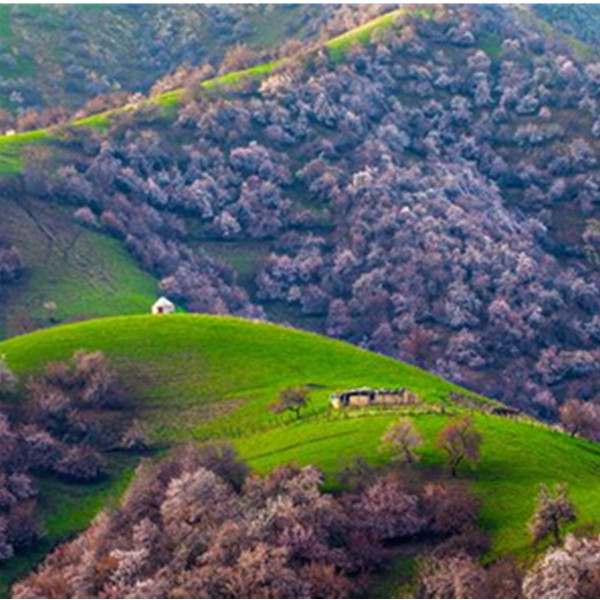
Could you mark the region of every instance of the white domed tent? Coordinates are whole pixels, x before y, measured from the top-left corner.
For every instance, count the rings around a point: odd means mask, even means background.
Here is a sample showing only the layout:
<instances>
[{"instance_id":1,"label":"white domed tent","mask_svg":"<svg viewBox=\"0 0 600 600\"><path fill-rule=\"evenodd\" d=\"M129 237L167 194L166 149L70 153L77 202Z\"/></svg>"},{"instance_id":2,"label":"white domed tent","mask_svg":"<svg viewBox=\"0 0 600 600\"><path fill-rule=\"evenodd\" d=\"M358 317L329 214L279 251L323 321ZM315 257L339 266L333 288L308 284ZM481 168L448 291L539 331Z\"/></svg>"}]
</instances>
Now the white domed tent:
<instances>
[{"instance_id":1,"label":"white domed tent","mask_svg":"<svg viewBox=\"0 0 600 600\"><path fill-rule=\"evenodd\" d=\"M175 312L175 305L165 297L160 297L152 306L152 314L171 314Z\"/></svg>"}]
</instances>

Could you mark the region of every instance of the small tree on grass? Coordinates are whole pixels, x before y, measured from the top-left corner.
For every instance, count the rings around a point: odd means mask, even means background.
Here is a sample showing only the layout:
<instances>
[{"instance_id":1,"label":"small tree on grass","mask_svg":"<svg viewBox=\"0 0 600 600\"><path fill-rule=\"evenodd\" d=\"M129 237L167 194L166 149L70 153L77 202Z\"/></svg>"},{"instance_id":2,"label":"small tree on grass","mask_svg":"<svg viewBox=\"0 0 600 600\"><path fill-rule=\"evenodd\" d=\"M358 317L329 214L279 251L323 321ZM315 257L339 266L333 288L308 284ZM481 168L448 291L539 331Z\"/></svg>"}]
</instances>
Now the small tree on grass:
<instances>
[{"instance_id":1,"label":"small tree on grass","mask_svg":"<svg viewBox=\"0 0 600 600\"><path fill-rule=\"evenodd\" d=\"M278 400L270 407L273 413L278 414L289 411L295 414L297 419L299 419L302 411L307 405L309 398L308 391L302 387L297 387L295 388L287 388L281 391L279 394Z\"/></svg>"},{"instance_id":2,"label":"small tree on grass","mask_svg":"<svg viewBox=\"0 0 600 600\"><path fill-rule=\"evenodd\" d=\"M0 393L5 392L9 392L13 390L16 385L18 381L17 377L9 367L8 367L5 356L0 355Z\"/></svg>"},{"instance_id":3,"label":"small tree on grass","mask_svg":"<svg viewBox=\"0 0 600 600\"><path fill-rule=\"evenodd\" d=\"M559 412L561 421L566 430L574 437L578 434L590 439L596 439L600 433L600 407L592 403L583 401L578 399L570 399L561 406Z\"/></svg>"},{"instance_id":4,"label":"small tree on grass","mask_svg":"<svg viewBox=\"0 0 600 600\"><path fill-rule=\"evenodd\" d=\"M134 421L124 434L121 440L122 447L126 450L134 452L143 452L149 449L151 445L151 439L141 423L138 421Z\"/></svg>"},{"instance_id":5,"label":"small tree on grass","mask_svg":"<svg viewBox=\"0 0 600 600\"><path fill-rule=\"evenodd\" d=\"M528 524L528 529L535 543L551 535L558 546L561 540L561 527L566 524L573 522L576 518L576 512L573 504L568 497L566 484L556 484L552 492L545 484L541 484L537 498L535 511L531 519Z\"/></svg>"},{"instance_id":6,"label":"small tree on grass","mask_svg":"<svg viewBox=\"0 0 600 600\"><path fill-rule=\"evenodd\" d=\"M454 419L447 424L438 434L437 446L447 454L447 458L452 477L456 477L458 468L461 463L467 462L471 468L474 468L479 459L480 452L481 436L475 429L472 417L468 416L462 416Z\"/></svg>"},{"instance_id":7,"label":"small tree on grass","mask_svg":"<svg viewBox=\"0 0 600 600\"><path fill-rule=\"evenodd\" d=\"M411 464L420 458L414 451L422 445L422 438L410 418L400 418L397 422L393 423L388 427L381 440L384 446L390 449L395 453L398 460L403 464Z\"/></svg>"}]
</instances>

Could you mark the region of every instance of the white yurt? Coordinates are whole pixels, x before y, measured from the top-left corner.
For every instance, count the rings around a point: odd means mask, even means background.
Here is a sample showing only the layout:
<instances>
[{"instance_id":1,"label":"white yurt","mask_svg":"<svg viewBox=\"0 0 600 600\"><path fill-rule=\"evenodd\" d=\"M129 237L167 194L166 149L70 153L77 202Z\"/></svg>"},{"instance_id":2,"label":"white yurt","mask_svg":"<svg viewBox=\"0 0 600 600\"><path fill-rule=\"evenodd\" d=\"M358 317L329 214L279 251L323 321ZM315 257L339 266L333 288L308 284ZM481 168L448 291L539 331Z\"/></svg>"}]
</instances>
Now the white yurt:
<instances>
[{"instance_id":1,"label":"white yurt","mask_svg":"<svg viewBox=\"0 0 600 600\"><path fill-rule=\"evenodd\" d=\"M175 312L175 305L171 301L164 297L160 297L152 306L152 314L171 314Z\"/></svg>"}]
</instances>

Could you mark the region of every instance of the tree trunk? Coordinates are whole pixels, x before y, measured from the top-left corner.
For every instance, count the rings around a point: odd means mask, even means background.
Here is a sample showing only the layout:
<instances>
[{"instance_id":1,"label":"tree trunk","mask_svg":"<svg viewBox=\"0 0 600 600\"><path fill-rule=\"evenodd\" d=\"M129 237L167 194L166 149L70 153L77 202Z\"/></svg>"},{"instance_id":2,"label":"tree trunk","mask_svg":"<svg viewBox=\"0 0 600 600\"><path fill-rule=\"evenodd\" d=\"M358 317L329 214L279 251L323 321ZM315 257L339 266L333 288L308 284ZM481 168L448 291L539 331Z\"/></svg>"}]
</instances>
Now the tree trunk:
<instances>
[{"instance_id":1,"label":"tree trunk","mask_svg":"<svg viewBox=\"0 0 600 600\"><path fill-rule=\"evenodd\" d=\"M457 475L457 470L459 465L462 460L462 455L451 462L451 477L456 479Z\"/></svg>"},{"instance_id":2,"label":"tree trunk","mask_svg":"<svg viewBox=\"0 0 600 600\"><path fill-rule=\"evenodd\" d=\"M560 529L559 524L557 519L553 519L553 534L555 539L555 543L557 546L560 545L561 538L560 535Z\"/></svg>"}]
</instances>

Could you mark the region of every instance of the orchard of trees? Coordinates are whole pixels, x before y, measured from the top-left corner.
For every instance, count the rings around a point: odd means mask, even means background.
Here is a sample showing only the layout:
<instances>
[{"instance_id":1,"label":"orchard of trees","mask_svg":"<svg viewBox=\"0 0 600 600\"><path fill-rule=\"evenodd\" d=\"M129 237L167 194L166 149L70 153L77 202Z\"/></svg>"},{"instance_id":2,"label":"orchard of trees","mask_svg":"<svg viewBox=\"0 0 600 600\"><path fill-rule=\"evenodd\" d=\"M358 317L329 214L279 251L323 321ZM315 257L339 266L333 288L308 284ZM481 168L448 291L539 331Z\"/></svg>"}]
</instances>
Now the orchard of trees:
<instances>
[{"instance_id":1,"label":"orchard of trees","mask_svg":"<svg viewBox=\"0 0 600 600\"><path fill-rule=\"evenodd\" d=\"M568 534L562 544L562 528L576 520L575 508L568 495L567 486L558 483L553 490L542 484L536 502L535 510L528 525L533 544L548 538L554 544L543 556L527 569L525 564L511 559L503 559L484 567L477 552L468 553L463 550L447 556L440 556L438 548L421 560L420 570L421 597L432 598L595 598L599 592L598 568L600 557L600 543L598 538ZM467 505L461 504L462 511Z\"/></svg>"},{"instance_id":2,"label":"orchard of trees","mask_svg":"<svg viewBox=\"0 0 600 600\"><path fill-rule=\"evenodd\" d=\"M120 409L124 407L125 399L116 372L102 353L77 351L69 362L50 363L43 374L30 377L20 383L3 356L0 360L0 396L16 392L17 384L25 387L25 397L17 410L13 407L9 415L0 410L0 563L32 547L44 533L38 513L38 490L35 482L37 477L56 478L71 484L84 484L96 482L106 475L106 458L102 451L121 447L125 450L138 451L147 448L149 441L139 427L128 429L129 420Z\"/></svg>"},{"instance_id":3,"label":"orchard of trees","mask_svg":"<svg viewBox=\"0 0 600 600\"><path fill-rule=\"evenodd\" d=\"M0 50L0 91L7 100L0 110L0 134L8 130L26 131L68 122L75 108L77 117L98 113L139 99L141 91L156 93L176 88L185 88L214 74L217 66L222 73L294 53L306 43L340 34L369 20L388 8L380 6L325 6L298 5L290 8L265 5L149 6L120 5L100 8L98 14L89 14L79 7L46 7L33 11L15 5L7 6L2 19L9 21L13 35L4 38ZM246 43L256 42L257 29L264 28L267 22L273 27L273 41L259 44L261 51L252 50ZM49 50L41 56L41 48Z\"/></svg>"},{"instance_id":4,"label":"orchard of trees","mask_svg":"<svg viewBox=\"0 0 600 600\"><path fill-rule=\"evenodd\" d=\"M313 467L281 467L263 479L250 474L227 447L186 448L156 466L143 466L116 513L100 515L84 534L53 552L39 570L14 588L15 597L114 597L295 598L341 598L353 596L368 583L371 575L384 567L394 555L390 544L402 544L419 535L435 534L446 540L438 555L446 556L471 546L478 537L474 532L478 504L463 487L432 484L421 490L410 488L394 475L377 476L365 486L335 496L321 492L322 474ZM84 575L94 571L94 578Z\"/></svg>"},{"instance_id":5,"label":"orchard of trees","mask_svg":"<svg viewBox=\"0 0 600 600\"><path fill-rule=\"evenodd\" d=\"M420 487L406 481L396 468L380 471L360 461L339 476L344 491L333 494L322 492L323 475L314 467L281 466L265 477L254 476L228 445L188 446L173 452L168 458L143 464L117 510L100 514L86 532L52 552L38 570L13 588L14 598L114 597L293 598L301 597L324 598L364 597L374 576L385 572L405 543L430 540L417 562L417 596L424 598L538 598L543 597L594 598L599 584L596 574L600 560L600 544L597 539L567 535L563 544L562 529L576 518L565 485L557 485L553 491L542 485L529 526L533 543L549 536L554 545L526 571L524 563L505 558L484 566L480 560L489 548L489 539L477 526L480 501L469 492L466 484L450 479ZM388 431L405 437L406 425L403 421Z\"/></svg>"}]
</instances>

